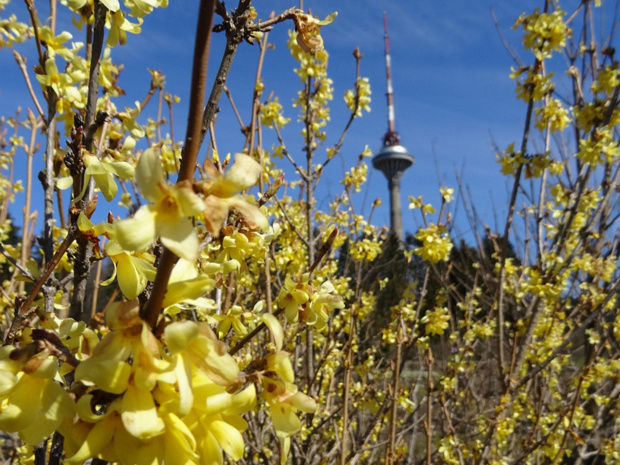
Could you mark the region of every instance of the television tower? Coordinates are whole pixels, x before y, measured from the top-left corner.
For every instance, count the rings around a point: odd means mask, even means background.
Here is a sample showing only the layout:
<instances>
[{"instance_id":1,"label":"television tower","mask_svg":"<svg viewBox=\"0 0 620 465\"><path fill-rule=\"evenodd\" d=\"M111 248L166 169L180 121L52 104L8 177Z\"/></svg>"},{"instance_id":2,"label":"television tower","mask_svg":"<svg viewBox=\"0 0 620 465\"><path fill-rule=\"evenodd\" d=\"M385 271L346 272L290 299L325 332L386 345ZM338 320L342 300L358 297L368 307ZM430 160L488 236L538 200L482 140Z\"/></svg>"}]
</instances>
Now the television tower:
<instances>
[{"instance_id":1,"label":"television tower","mask_svg":"<svg viewBox=\"0 0 620 465\"><path fill-rule=\"evenodd\" d=\"M400 180L404 171L414 163L415 159L400 143L400 138L395 129L395 123L391 69L391 59L390 55L387 16L384 11L384 29L387 89L388 123L388 131L383 137L383 148L379 150L372 160L375 168L381 170L388 180L388 186L390 193L390 211L391 233L395 234L402 243L403 237L403 231L401 209Z\"/></svg>"}]
</instances>

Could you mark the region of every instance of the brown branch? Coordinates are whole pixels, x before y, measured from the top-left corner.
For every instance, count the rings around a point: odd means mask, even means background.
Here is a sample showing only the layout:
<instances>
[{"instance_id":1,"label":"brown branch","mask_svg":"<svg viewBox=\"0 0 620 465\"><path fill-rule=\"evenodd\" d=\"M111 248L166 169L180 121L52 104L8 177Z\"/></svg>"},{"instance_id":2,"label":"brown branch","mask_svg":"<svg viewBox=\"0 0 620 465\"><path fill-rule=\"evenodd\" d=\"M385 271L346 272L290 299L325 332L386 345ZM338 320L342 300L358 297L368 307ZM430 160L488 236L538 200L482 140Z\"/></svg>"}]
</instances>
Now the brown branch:
<instances>
[{"instance_id":1,"label":"brown branch","mask_svg":"<svg viewBox=\"0 0 620 465\"><path fill-rule=\"evenodd\" d=\"M198 154L202 140L201 133L201 119L203 104L205 97L205 90L211 40L212 25L216 0L201 0L199 9L194 53L191 88L189 101L190 105L188 117L188 123L177 183L193 179ZM164 249L158 269L151 295L141 313L143 318L152 328L156 327L172 269L178 258L169 249Z\"/></svg>"},{"instance_id":2,"label":"brown branch","mask_svg":"<svg viewBox=\"0 0 620 465\"><path fill-rule=\"evenodd\" d=\"M40 341L44 342L48 349L59 361L67 363L75 368L79 365L80 361L73 355L68 347L64 345L58 334L52 331L44 329L32 329L32 339L36 341Z\"/></svg>"},{"instance_id":3,"label":"brown branch","mask_svg":"<svg viewBox=\"0 0 620 465\"><path fill-rule=\"evenodd\" d=\"M343 397L342 432L341 437L340 465L346 465L347 449L347 439L349 424L349 398L350 394L351 372L353 361L352 353L353 349L353 342L355 334L356 312L355 314L352 309L349 316L350 320L349 327L349 338L344 348L343 346L344 372ZM320 367L318 367L317 372L319 371Z\"/></svg>"},{"instance_id":4,"label":"brown branch","mask_svg":"<svg viewBox=\"0 0 620 465\"><path fill-rule=\"evenodd\" d=\"M426 358L425 359L427 367L427 405L426 420L424 424L426 435L426 464L431 465L432 461L432 403L431 396L433 388L432 373L432 367L434 360L431 350L429 346Z\"/></svg>"},{"instance_id":5,"label":"brown branch","mask_svg":"<svg viewBox=\"0 0 620 465\"><path fill-rule=\"evenodd\" d=\"M402 319L400 315L397 324L397 344L394 365L392 385L390 385L391 389L391 396L390 417L388 433L388 444L386 448L386 457L385 461L386 465L392 465L394 462L394 453L396 434L399 380L401 368L403 339L402 326ZM429 406L430 404L430 390L429 392Z\"/></svg>"},{"instance_id":6,"label":"brown branch","mask_svg":"<svg viewBox=\"0 0 620 465\"><path fill-rule=\"evenodd\" d=\"M228 14L223 6L218 7L218 12L224 19L227 40L223 56L210 94L206 105L202 114L202 123L200 133L199 146L200 146L216 114L219 101L234 59L237 49L244 37L244 33L240 31L249 18L251 0L240 0L232 19Z\"/></svg>"},{"instance_id":7,"label":"brown branch","mask_svg":"<svg viewBox=\"0 0 620 465\"><path fill-rule=\"evenodd\" d=\"M90 60L90 70L88 88L87 102L85 111L83 144L87 151L92 151L92 146L94 135L98 128L104 124L105 118L101 118L96 114L99 86L100 60L104 41L105 25L107 9L105 5L99 1L95 1L93 35ZM86 296L86 289L90 273L90 257L92 252L90 242L80 234L77 238L78 246L77 254L74 266L74 287L68 316L79 322L83 317L84 313L84 303ZM81 170L74 178L74 187L73 194L75 199L82 191L85 180ZM93 198L93 184L91 180L85 196L78 203L76 212L83 209ZM72 224L77 221L77 214L73 213L71 220Z\"/></svg>"},{"instance_id":8,"label":"brown branch","mask_svg":"<svg viewBox=\"0 0 620 465\"><path fill-rule=\"evenodd\" d=\"M35 9L34 0L24 0L26 4L31 20L31 25L32 23L34 33L38 56L39 58L39 62L42 67L45 67L45 54L43 51L39 34L38 29L39 21L36 8Z\"/></svg>"},{"instance_id":9,"label":"brown branch","mask_svg":"<svg viewBox=\"0 0 620 465\"><path fill-rule=\"evenodd\" d=\"M19 326L23 318L31 307L37 295L56 267L64 255L75 239L78 229L76 224L72 224L65 238L50 261L47 264L44 270L34 284L28 296L15 310L15 315L7 334L3 345L8 345L12 344Z\"/></svg>"},{"instance_id":10,"label":"brown branch","mask_svg":"<svg viewBox=\"0 0 620 465\"><path fill-rule=\"evenodd\" d=\"M249 130L246 136L248 147L248 154L251 155L253 150L258 119L260 108L260 102L259 100L263 90L259 90L259 83L261 79L262 72L265 55L268 47L268 33L265 33L262 39L259 43L260 50L258 63L256 72L251 113L251 121Z\"/></svg>"}]
</instances>

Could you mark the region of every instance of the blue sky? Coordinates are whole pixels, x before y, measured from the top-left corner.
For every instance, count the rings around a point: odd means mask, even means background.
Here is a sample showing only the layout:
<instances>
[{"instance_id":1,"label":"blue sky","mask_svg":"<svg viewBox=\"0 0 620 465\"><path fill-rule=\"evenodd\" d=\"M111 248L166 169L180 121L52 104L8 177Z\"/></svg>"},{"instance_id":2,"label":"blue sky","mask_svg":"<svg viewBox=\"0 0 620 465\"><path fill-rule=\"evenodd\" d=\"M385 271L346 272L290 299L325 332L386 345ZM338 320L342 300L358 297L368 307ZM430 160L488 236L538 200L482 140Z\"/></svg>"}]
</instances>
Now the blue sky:
<instances>
[{"instance_id":1,"label":"blue sky","mask_svg":"<svg viewBox=\"0 0 620 465\"><path fill-rule=\"evenodd\" d=\"M532 0L509 1L497 0L388 1L384 0L333 1L305 0L304 7L322 18L334 10L340 13L332 25L322 28L325 45L330 55L329 71L335 89L327 147L337 141L348 115L341 95L354 84L355 66L351 51L358 46L364 55L360 74L369 78L373 92L372 112L353 124L338 160L333 161L319 191L319 206L325 206L340 190L338 183L346 169L353 165L366 144L376 151L387 128L383 30L383 11L387 12L390 29L396 111L396 127L403 145L416 157L416 164L406 172L401 182L404 229L414 233L420 220L406 209L408 195L422 195L426 201L439 205L439 185L457 186L454 171L459 171L484 222L494 227L493 208L497 210L501 224L509 188L495 161L492 140L501 148L521 138L525 106L514 98L514 84L509 75L513 61L501 42L491 14L492 9L506 38L529 64L533 60L522 51L519 32L509 28L522 12L532 10L544 2ZM177 139L182 140L185 126L197 2L188 0L170 0L170 6L147 17L140 36L129 36L128 45L114 50L115 62L126 64L119 84L127 90L127 105L144 98L149 84L148 68L161 70L167 79L167 91L180 96L183 102L175 109L175 131ZM286 48L287 30L293 24L286 23L278 26L269 36L276 49L267 52L264 68L265 96L274 90L285 108L285 115L295 122L298 114L291 104L300 83L293 70L296 64ZM228 82L236 103L247 123L259 47L242 44ZM0 107L8 115L24 98L25 89L9 50L0 50L0 66L6 71L0 79ZM357 211L369 212L369 205L377 196L385 200L373 218L376 224L389 224L389 206L386 181L381 173L370 168L367 188L357 198ZM238 152L243 141L227 100L223 99L216 134L220 152ZM285 135L287 146L296 160L303 160L301 127L291 124ZM279 0L254 2L260 18L266 19L271 11L278 13L295 4ZM222 35L216 35L213 44L209 73L212 77L219 63L224 43ZM467 239L467 223L461 206L455 206L455 223ZM27 17L23 2L15 2L11 8L25 21ZM282 165L287 172L293 174L292 166ZM572 1L565 4L575 6L580 2Z\"/></svg>"}]
</instances>

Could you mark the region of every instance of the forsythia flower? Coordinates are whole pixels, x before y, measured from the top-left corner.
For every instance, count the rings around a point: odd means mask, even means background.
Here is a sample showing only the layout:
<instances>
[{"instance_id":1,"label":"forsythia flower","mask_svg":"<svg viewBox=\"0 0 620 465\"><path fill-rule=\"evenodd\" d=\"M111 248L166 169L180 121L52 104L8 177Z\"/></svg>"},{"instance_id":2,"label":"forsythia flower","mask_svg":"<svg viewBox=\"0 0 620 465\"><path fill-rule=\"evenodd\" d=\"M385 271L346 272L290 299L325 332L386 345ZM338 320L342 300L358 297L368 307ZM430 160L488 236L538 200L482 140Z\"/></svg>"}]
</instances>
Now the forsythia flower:
<instances>
[{"instance_id":1,"label":"forsythia flower","mask_svg":"<svg viewBox=\"0 0 620 465\"><path fill-rule=\"evenodd\" d=\"M128 251L144 250L159 236L163 245L180 257L192 260L198 256L198 236L189 218L203 212L203 202L194 192L189 182L178 183L171 187L164 183L163 172L158 152L152 148L148 148L140 157L136 171L136 181L143 196L152 203L141 207L132 218L115 223L115 237L121 247Z\"/></svg>"},{"instance_id":2,"label":"forsythia flower","mask_svg":"<svg viewBox=\"0 0 620 465\"><path fill-rule=\"evenodd\" d=\"M585 163L592 165L611 163L620 156L620 150L618 146L618 141L614 140L609 127L603 127L594 131L594 133L586 139L579 140L579 152L575 155Z\"/></svg>"},{"instance_id":3,"label":"forsythia flower","mask_svg":"<svg viewBox=\"0 0 620 465\"><path fill-rule=\"evenodd\" d=\"M133 177L135 173L134 167L126 162L115 162L111 158L107 157L100 161L96 156L85 153L82 158L86 168L84 172L84 184L82 192L73 201L75 202L81 199L85 193L88 187L88 181L92 176L97 186L108 202L112 200L118 191L118 187L114 178L115 175L123 180L127 180ZM72 186L73 182L73 177L68 177L60 178L57 183L57 187L62 190Z\"/></svg>"},{"instance_id":4,"label":"forsythia flower","mask_svg":"<svg viewBox=\"0 0 620 465\"><path fill-rule=\"evenodd\" d=\"M551 72L545 75L538 72L534 72L530 67L522 67L510 73L510 77L516 80L517 84L515 91L517 98L521 99L525 102L542 100L546 95L551 93L554 89L554 84L552 80L554 73Z\"/></svg>"},{"instance_id":5,"label":"forsythia flower","mask_svg":"<svg viewBox=\"0 0 620 465\"><path fill-rule=\"evenodd\" d=\"M154 259L150 254L142 253L128 253L120 247L117 241L112 240L106 244L105 254L111 258L114 267L112 276L100 284L104 286L111 284L118 276L118 284L124 296L129 300L135 299L145 288L148 281L154 281L156 273L156 268L151 264ZM153 258L153 260L146 260L144 257Z\"/></svg>"},{"instance_id":6,"label":"forsythia flower","mask_svg":"<svg viewBox=\"0 0 620 465\"><path fill-rule=\"evenodd\" d=\"M294 384L294 374L288 352L281 351L276 353L267 355L265 359L265 367L260 380L263 387L263 396L271 407L273 424L277 435L282 438L289 437L301 429L301 423L294 410L299 410L309 413L315 412L316 402L311 398L299 391Z\"/></svg>"},{"instance_id":7,"label":"forsythia flower","mask_svg":"<svg viewBox=\"0 0 620 465\"><path fill-rule=\"evenodd\" d=\"M247 427L240 415L254 406L255 398L254 385L236 394L228 392L240 371L222 343L217 340L208 326L186 321L171 323L165 329L161 344L141 318L137 301L117 303L108 312L107 319L111 330L95 348L91 357L80 363L75 373L75 379L92 388L79 398L77 407L78 417L65 423L62 430L66 437L67 464L80 464L92 456L123 463L149 463L219 465L223 463L223 450L235 461L243 456L244 444L241 432ZM92 408L102 401L97 398L101 390L117 396L108 396L106 407L96 412Z\"/></svg>"},{"instance_id":8,"label":"forsythia flower","mask_svg":"<svg viewBox=\"0 0 620 465\"><path fill-rule=\"evenodd\" d=\"M513 27L514 29L521 25L525 31L523 42L525 48L531 50L537 59L541 60L552 57L552 51L556 51L565 46L568 30L566 25L563 20L564 13L560 8L550 13L540 13L538 7L532 14L528 15L523 14L518 18Z\"/></svg>"},{"instance_id":9,"label":"forsythia flower","mask_svg":"<svg viewBox=\"0 0 620 465\"><path fill-rule=\"evenodd\" d=\"M425 324L425 331L428 336L437 335L441 335L448 328L450 319L447 308L436 308L433 310L427 312L425 316L420 321Z\"/></svg>"},{"instance_id":10,"label":"forsythia flower","mask_svg":"<svg viewBox=\"0 0 620 465\"><path fill-rule=\"evenodd\" d=\"M298 283L287 277L277 299L278 307L285 309L285 314L288 321L295 322L299 320L309 325L314 325L318 329L325 327L329 317L327 313L328 310L339 308L344 308L344 303L341 297L335 294L335 289L332 283L327 281L322 284L318 291L308 284L309 275L307 273L303 275Z\"/></svg>"},{"instance_id":11,"label":"forsythia flower","mask_svg":"<svg viewBox=\"0 0 620 465\"><path fill-rule=\"evenodd\" d=\"M274 127L281 128L287 124L291 120L282 116L282 107L277 96L274 100L262 106L260 110L260 115L262 124L269 127Z\"/></svg>"},{"instance_id":12,"label":"forsythia flower","mask_svg":"<svg viewBox=\"0 0 620 465\"><path fill-rule=\"evenodd\" d=\"M214 236L218 237L221 229L227 219L230 208L234 208L251 221L265 230L268 226L267 219L257 206L249 202L239 193L255 185L261 173L261 166L252 158L244 154L237 154L233 164L223 176L212 167L209 171L211 179L205 182L199 183L200 190L205 194L204 207L205 221L207 228Z\"/></svg>"},{"instance_id":13,"label":"forsythia flower","mask_svg":"<svg viewBox=\"0 0 620 465\"><path fill-rule=\"evenodd\" d=\"M67 73L60 73L53 57L49 57L45 63L45 74L36 74L37 79L44 87L51 87L58 96L61 96L65 94L65 89L70 88L72 84L72 80Z\"/></svg>"},{"instance_id":14,"label":"forsythia flower","mask_svg":"<svg viewBox=\"0 0 620 465\"><path fill-rule=\"evenodd\" d=\"M244 314L242 307L235 305L231 307L226 315L214 315L213 318L218 322L217 331L220 337L226 336L232 327L234 332L237 337L243 337L248 333L247 329L241 320Z\"/></svg>"},{"instance_id":15,"label":"forsythia flower","mask_svg":"<svg viewBox=\"0 0 620 465\"><path fill-rule=\"evenodd\" d=\"M369 79L365 77L358 77L358 78L355 84L355 90L351 89L347 90L344 95L344 99L348 109L352 112L355 112L356 117L362 117L362 111L370 112L370 105L371 99L370 97L371 93Z\"/></svg>"},{"instance_id":16,"label":"forsythia flower","mask_svg":"<svg viewBox=\"0 0 620 465\"><path fill-rule=\"evenodd\" d=\"M118 44L125 45L127 41L127 33L138 34L141 32L141 26L143 22L142 18L138 18L138 23L134 24L128 21L125 17L124 13L120 9L111 13L111 20L110 31L106 40L106 45L109 47L113 47Z\"/></svg>"},{"instance_id":17,"label":"forsythia flower","mask_svg":"<svg viewBox=\"0 0 620 465\"><path fill-rule=\"evenodd\" d=\"M537 117L536 128L542 131L546 130L548 126L552 132L561 131L566 128L571 121L571 119L568 114L569 112L558 99L550 99L548 103L541 107L535 109L535 113Z\"/></svg>"},{"instance_id":18,"label":"forsythia flower","mask_svg":"<svg viewBox=\"0 0 620 465\"><path fill-rule=\"evenodd\" d=\"M140 102L136 101L135 103L136 107L135 108L125 107L125 112L119 112L116 116L121 119L124 130L130 132L131 136L137 139L144 137L145 133L144 129L136 122L136 120L140 114L141 110Z\"/></svg>"},{"instance_id":19,"label":"forsythia flower","mask_svg":"<svg viewBox=\"0 0 620 465\"><path fill-rule=\"evenodd\" d=\"M277 300L279 308L285 309L285 314L288 321L293 322L297 321L300 306L306 304L310 299L308 288L308 274L304 274L298 284L289 277L285 277L285 284L281 289Z\"/></svg>"},{"instance_id":20,"label":"forsythia flower","mask_svg":"<svg viewBox=\"0 0 620 465\"><path fill-rule=\"evenodd\" d=\"M440 193L444 202L448 203L455 199L454 198L454 188L450 188L446 186L444 186L440 188Z\"/></svg>"},{"instance_id":21,"label":"forsythia flower","mask_svg":"<svg viewBox=\"0 0 620 465\"><path fill-rule=\"evenodd\" d=\"M609 95L613 93L616 87L620 86L620 72L617 67L617 62L615 66L608 66L601 70L600 70L596 81L592 85L592 92L604 92Z\"/></svg>"},{"instance_id":22,"label":"forsythia flower","mask_svg":"<svg viewBox=\"0 0 620 465\"><path fill-rule=\"evenodd\" d=\"M410 196L408 198L409 204L408 209L415 209L419 208L420 209L425 213L435 213L435 209L433 208L431 204L424 204L422 200L422 196L418 196L417 198Z\"/></svg>"},{"instance_id":23,"label":"forsythia flower","mask_svg":"<svg viewBox=\"0 0 620 465\"><path fill-rule=\"evenodd\" d=\"M450 252L453 246L445 228L432 223L426 228L421 228L415 236L416 239L422 242L422 247L416 248L414 252L425 260L435 263L448 260Z\"/></svg>"},{"instance_id":24,"label":"forsythia flower","mask_svg":"<svg viewBox=\"0 0 620 465\"><path fill-rule=\"evenodd\" d=\"M72 418L75 411L73 401L69 395L54 378L58 375L58 362L49 356L49 352L45 349L37 353L40 349L33 343L18 350L10 346L0 347L0 430L8 432L18 432L21 439L31 445L36 445L52 434L60 425L64 419Z\"/></svg>"},{"instance_id":25,"label":"forsythia flower","mask_svg":"<svg viewBox=\"0 0 620 465\"><path fill-rule=\"evenodd\" d=\"M295 16L293 17L297 33L297 44L307 53L313 53L323 49L323 40L320 34L321 26L329 24L334 20L338 13L335 12L329 15L322 21L308 14L303 13L301 10L297 10Z\"/></svg>"}]
</instances>

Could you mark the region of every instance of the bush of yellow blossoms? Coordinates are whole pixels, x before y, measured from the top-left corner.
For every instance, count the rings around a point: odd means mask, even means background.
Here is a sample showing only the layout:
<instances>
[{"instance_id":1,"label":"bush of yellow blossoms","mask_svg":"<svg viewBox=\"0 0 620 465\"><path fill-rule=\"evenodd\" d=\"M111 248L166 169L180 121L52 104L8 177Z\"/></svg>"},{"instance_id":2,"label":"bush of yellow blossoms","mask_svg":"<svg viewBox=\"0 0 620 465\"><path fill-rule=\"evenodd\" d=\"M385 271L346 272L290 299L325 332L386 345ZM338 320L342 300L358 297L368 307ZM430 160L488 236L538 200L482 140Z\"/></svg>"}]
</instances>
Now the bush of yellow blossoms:
<instances>
[{"instance_id":1,"label":"bush of yellow blossoms","mask_svg":"<svg viewBox=\"0 0 620 465\"><path fill-rule=\"evenodd\" d=\"M526 102L526 124L520 140L497 152L501 172L514 182L502 231L482 228L465 198L477 245L453 242L450 209L455 189L441 187L439 212L410 192L409 207L421 215L422 227L403 245L358 213L354 203L368 176L368 147L342 176L341 189L324 212L317 208L316 188L342 148L349 125L369 110L371 91L368 79L359 75L362 53L354 51L357 76L342 98L350 117L336 145L326 143L334 91L328 72L329 56L320 33L337 15L321 19L294 7L265 18L246 0L230 10L216 0L200 0L186 138L180 143L173 135L173 108L180 98L166 92L165 76L153 69L147 96L130 106L118 109L122 66L113 61L115 47L130 43L153 10L167 7L166 0L51 0L47 18L32 0L25 1L23 17L2 14L10 0L0 0L0 48L11 48L28 89L31 109L0 121L0 239L4 344L0 351L0 452L7 461L26 463L220 464L299 463L318 465L424 463L468 464L618 463L620 332L617 222L620 103L620 76L614 48L605 42L575 43L577 37L594 37L599 1L584 1L568 15L556 1L516 19L532 62L512 69L516 97ZM235 51L245 42L258 43L259 63L271 49L267 32L288 20L294 28L287 43L301 87L295 100L306 162L303 166L288 150L282 129L293 120L260 75L248 86L253 92L250 125L241 125L240 154L218 155L216 113ZM42 240L34 241L38 213L32 209L34 156L41 149L45 165L39 176L44 193ZM205 87L211 33L226 33L226 46L210 96ZM11 223L9 206L23 190L26 196L20 237ZM103 202L116 202L128 213L99 220ZM17 152L27 155L25 181L14 180ZM73 42L73 33L55 30L70 19L87 43ZM18 44L32 45L35 66L30 70ZM559 75L556 61L562 52L569 60L568 72ZM157 119L146 117L157 100ZM206 159L197 159L206 138Z\"/></svg>"}]
</instances>

